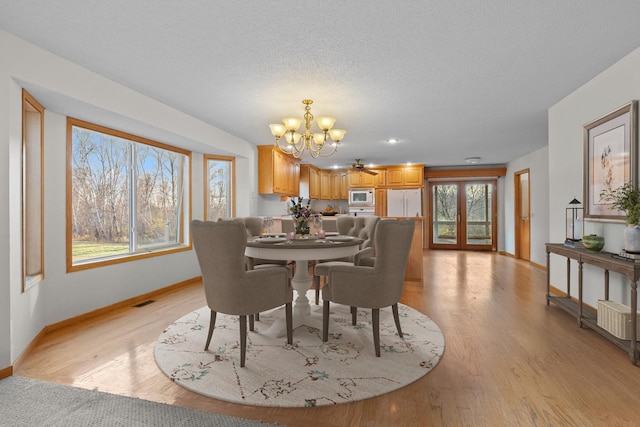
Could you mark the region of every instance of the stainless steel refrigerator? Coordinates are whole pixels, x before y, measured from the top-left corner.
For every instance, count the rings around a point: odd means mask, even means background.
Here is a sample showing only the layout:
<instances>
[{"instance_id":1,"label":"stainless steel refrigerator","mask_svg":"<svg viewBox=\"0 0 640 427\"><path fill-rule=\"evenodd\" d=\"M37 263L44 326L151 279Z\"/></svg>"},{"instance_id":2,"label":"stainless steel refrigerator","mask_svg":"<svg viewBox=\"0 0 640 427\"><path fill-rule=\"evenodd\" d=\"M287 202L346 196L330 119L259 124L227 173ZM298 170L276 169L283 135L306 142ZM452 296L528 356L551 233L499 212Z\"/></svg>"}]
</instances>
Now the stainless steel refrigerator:
<instances>
[{"instance_id":1,"label":"stainless steel refrigerator","mask_svg":"<svg viewBox=\"0 0 640 427\"><path fill-rule=\"evenodd\" d=\"M422 216L422 189L411 189L399 190L387 190L387 216L392 217L409 217Z\"/></svg>"}]
</instances>

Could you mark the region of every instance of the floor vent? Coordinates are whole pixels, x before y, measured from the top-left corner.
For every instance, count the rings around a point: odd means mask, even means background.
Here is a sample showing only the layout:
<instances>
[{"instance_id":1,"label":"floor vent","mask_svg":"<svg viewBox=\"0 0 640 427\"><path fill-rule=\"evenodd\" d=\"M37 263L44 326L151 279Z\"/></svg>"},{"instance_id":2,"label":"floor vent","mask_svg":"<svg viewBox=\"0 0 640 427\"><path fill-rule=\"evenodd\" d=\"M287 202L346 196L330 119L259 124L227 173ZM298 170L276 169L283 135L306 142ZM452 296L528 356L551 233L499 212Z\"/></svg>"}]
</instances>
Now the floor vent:
<instances>
[{"instance_id":1,"label":"floor vent","mask_svg":"<svg viewBox=\"0 0 640 427\"><path fill-rule=\"evenodd\" d=\"M142 302L135 305L132 307L142 307L152 303L156 301L153 300L149 300Z\"/></svg>"}]
</instances>

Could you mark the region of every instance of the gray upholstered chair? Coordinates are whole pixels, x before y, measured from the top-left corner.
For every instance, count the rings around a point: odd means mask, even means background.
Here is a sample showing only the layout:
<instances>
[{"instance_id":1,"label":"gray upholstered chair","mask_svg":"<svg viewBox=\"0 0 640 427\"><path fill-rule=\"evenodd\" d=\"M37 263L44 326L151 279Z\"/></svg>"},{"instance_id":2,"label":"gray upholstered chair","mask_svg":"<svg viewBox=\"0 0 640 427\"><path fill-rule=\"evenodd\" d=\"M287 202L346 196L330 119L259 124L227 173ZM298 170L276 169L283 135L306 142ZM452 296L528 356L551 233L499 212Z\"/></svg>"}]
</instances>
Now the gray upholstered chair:
<instances>
[{"instance_id":1,"label":"gray upholstered chair","mask_svg":"<svg viewBox=\"0 0 640 427\"><path fill-rule=\"evenodd\" d=\"M246 271L245 264L246 231L244 224L238 221L206 222L195 220L190 223L193 244L201 270L207 304L211 311L210 325L204 351L208 349L215 326L216 314L221 313L240 316L240 364L243 368L245 364L247 325L247 316L250 316L250 330L253 331L253 315L285 304L287 336L287 342L292 345L292 309L293 291L290 285L288 268L284 267L275 267Z\"/></svg>"},{"instance_id":2,"label":"gray upholstered chair","mask_svg":"<svg viewBox=\"0 0 640 427\"><path fill-rule=\"evenodd\" d=\"M347 265L335 266L330 269L328 283L323 289L323 342L328 341L328 333L330 309L330 302L351 306L352 324L356 325L357 313L357 308L372 308L372 323L374 343L376 356L380 357L379 328L379 309L391 306L396 326L399 336L403 337L398 314L398 303L400 299L404 282L404 277L415 226L412 219L405 220L383 220L379 222L376 229L375 244L376 257L373 266L365 266Z\"/></svg>"},{"instance_id":3,"label":"gray upholstered chair","mask_svg":"<svg viewBox=\"0 0 640 427\"><path fill-rule=\"evenodd\" d=\"M380 219L378 216L362 216L358 217L352 216L336 217L337 226L339 234L357 237L365 240L360 246L360 251L355 255L351 257L325 261L322 261L315 265L313 281L315 289L315 304L319 305L320 285L320 277L327 277L330 268L339 265L359 265L363 262L368 262L364 259L372 256L376 227Z\"/></svg>"},{"instance_id":4,"label":"gray upholstered chair","mask_svg":"<svg viewBox=\"0 0 640 427\"><path fill-rule=\"evenodd\" d=\"M242 222L245 226L247 234L247 238L249 238L261 235L263 226L263 218L256 216L249 216L247 217L236 217L231 220L233 221ZM289 262L281 260L271 260L254 258L246 257L246 265L248 270L252 270L256 268L267 268L273 266L287 266Z\"/></svg>"}]
</instances>

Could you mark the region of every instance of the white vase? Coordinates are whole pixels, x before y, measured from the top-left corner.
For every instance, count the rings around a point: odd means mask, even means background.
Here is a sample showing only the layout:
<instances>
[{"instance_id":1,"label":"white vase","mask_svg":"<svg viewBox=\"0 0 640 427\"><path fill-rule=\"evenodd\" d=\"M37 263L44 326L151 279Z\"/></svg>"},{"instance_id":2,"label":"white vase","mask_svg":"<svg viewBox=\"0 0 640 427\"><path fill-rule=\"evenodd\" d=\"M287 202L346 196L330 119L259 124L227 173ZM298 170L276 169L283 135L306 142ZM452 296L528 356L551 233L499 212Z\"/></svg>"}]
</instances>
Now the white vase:
<instances>
[{"instance_id":1,"label":"white vase","mask_svg":"<svg viewBox=\"0 0 640 427\"><path fill-rule=\"evenodd\" d=\"M640 226L634 225L629 224L625 229L624 234L624 251L632 253L640 253Z\"/></svg>"}]
</instances>

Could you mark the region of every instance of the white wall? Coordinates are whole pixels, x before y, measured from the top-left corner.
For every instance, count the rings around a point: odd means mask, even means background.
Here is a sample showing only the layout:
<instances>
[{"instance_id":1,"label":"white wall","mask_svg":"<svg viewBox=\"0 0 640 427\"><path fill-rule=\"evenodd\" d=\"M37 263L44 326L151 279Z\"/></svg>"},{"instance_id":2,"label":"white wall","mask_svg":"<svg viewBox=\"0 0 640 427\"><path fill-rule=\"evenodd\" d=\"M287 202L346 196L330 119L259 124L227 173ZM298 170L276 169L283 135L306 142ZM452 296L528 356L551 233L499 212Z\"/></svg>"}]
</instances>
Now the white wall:
<instances>
[{"instance_id":1,"label":"white wall","mask_svg":"<svg viewBox=\"0 0 640 427\"><path fill-rule=\"evenodd\" d=\"M583 125L612 111L629 101L640 98L640 49L637 49L549 109L549 195L550 215L549 242L563 242L565 233L565 208L571 199L577 196L583 202ZM605 251L618 252L622 249L624 224L589 221L585 223L584 234L596 233L605 237ZM597 307L597 299L603 298L603 270L585 264L584 269L584 302L594 307ZM615 273L611 273L610 299L630 305L628 287L625 278ZM564 258L551 255L551 284L562 290L566 289L566 262ZM572 295L577 296L577 268L574 264L572 271Z\"/></svg>"},{"instance_id":2,"label":"white wall","mask_svg":"<svg viewBox=\"0 0 640 427\"><path fill-rule=\"evenodd\" d=\"M10 263L9 258L10 254L9 223L9 204L5 202L9 199L9 125L9 102L0 102L0 370L10 365L11 360L10 343L10 304L9 271ZM9 100L10 82L6 78L0 80L0 100ZM0 68L2 63L0 58Z\"/></svg>"},{"instance_id":3,"label":"white wall","mask_svg":"<svg viewBox=\"0 0 640 427\"><path fill-rule=\"evenodd\" d=\"M503 206L505 213L504 229L505 233L505 251L510 254L515 254L515 196L514 179L515 173L528 169L530 182L530 261L540 265L546 265L546 259L545 244L548 238L549 216L549 202L548 193L549 189L548 176L548 147L544 147L513 161L508 164L505 179L505 197Z\"/></svg>"},{"instance_id":4,"label":"white wall","mask_svg":"<svg viewBox=\"0 0 640 427\"><path fill-rule=\"evenodd\" d=\"M247 142L202 122L43 50L0 30L0 187L0 369L11 365L44 326L200 275L195 255L189 251L66 274L65 249L65 185L66 119L68 115L194 151L192 158L192 218L203 218L203 159L200 153L234 155L239 176L236 182L237 215L249 215L255 212L257 160L255 147ZM45 246L45 280L24 292L21 283L20 159L21 145L21 90L23 86L45 106Z\"/></svg>"}]
</instances>

